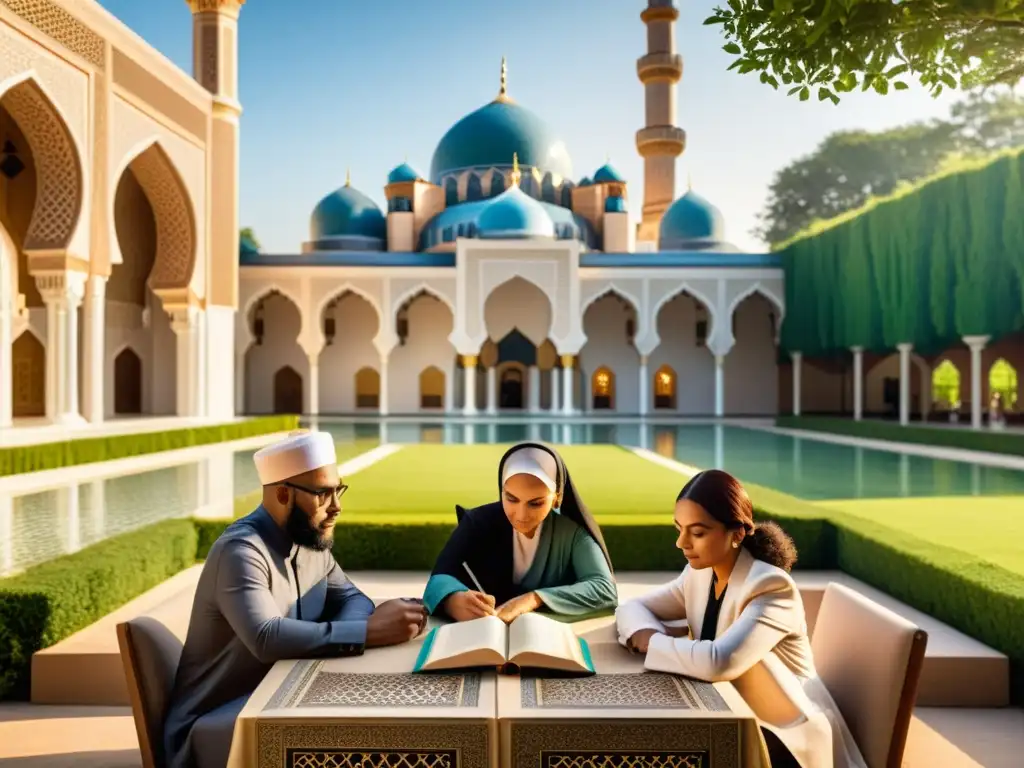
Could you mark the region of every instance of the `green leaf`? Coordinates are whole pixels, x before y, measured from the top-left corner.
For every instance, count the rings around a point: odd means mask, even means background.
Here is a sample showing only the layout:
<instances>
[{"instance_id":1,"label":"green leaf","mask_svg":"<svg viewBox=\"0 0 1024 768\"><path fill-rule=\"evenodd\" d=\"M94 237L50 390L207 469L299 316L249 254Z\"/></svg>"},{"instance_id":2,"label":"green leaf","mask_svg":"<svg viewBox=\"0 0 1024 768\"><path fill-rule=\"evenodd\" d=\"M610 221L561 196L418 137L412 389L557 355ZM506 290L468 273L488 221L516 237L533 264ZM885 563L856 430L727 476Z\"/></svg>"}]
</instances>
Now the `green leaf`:
<instances>
[{"instance_id":1,"label":"green leaf","mask_svg":"<svg viewBox=\"0 0 1024 768\"><path fill-rule=\"evenodd\" d=\"M885 77L891 78L904 73L909 69L908 65L904 64L900 64L890 69L885 73Z\"/></svg>"},{"instance_id":2,"label":"green leaf","mask_svg":"<svg viewBox=\"0 0 1024 768\"><path fill-rule=\"evenodd\" d=\"M951 89L956 89L957 85L956 79L951 74L944 72L939 76L941 81Z\"/></svg>"},{"instance_id":3,"label":"green leaf","mask_svg":"<svg viewBox=\"0 0 1024 768\"><path fill-rule=\"evenodd\" d=\"M882 77L877 77L874 82L873 85L875 92L881 95L886 95L888 92L888 81Z\"/></svg>"},{"instance_id":4,"label":"green leaf","mask_svg":"<svg viewBox=\"0 0 1024 768\"><path fill-rule=\"evenodd\" d=\"M715 15L710 17L709 17L703 21L703 25L711 25L724 23L728 18L727 16L719 15Z\"/></svg>"},{"instance_id":5,"label":"green leaf","mask_svg":"<svg viewBox=\"0 0 1024 768\"><path fill-rule=\"evenodd\" d=\"M729 43L722 47L725 52L735 55L739 55L741 52L740 46L735 43Z\"/></svg>"},{"instance_id":6,"label":"green leaf","mask_svg":"<svg viewBox=\"0 0 1024 768\"><path fill-rule=\"evenodd\" d=\"M896 81L892 84L895 90L906 90L909 88L908 84L902 81Z\"/></svg>"},{"instance_id":7,"label":"green leaf","mask_svg":"<svg viewBox=\"0 0 1024 768\"><path fill-rule=\"evenodd\" d=\"M838 98L830 89L823 87L819 87L818 92L818 101L831 100L835 104L840 103Z\"/></svg>"},{"instance_id":8,"label":"green leaf","mask_svg":"<svg viewBox=\"0 0 1024 768\"><path fill-rule=\"evenodd\" d=\"M803 86L798 85L790 89L787 93L788 96L791 96L802 90L803 90Z\"/></svg>"},{"instance_id":9,"label":"green leaf","mask_svg":"<svg viewBox=\"0 0 1024 768\"><path fill-rule=\"evenodd\" d=\"M800 101L808 101L810 94L810 89L805 86L800 89L800 93L799 97Z\"/></svg>"}]
</instances>

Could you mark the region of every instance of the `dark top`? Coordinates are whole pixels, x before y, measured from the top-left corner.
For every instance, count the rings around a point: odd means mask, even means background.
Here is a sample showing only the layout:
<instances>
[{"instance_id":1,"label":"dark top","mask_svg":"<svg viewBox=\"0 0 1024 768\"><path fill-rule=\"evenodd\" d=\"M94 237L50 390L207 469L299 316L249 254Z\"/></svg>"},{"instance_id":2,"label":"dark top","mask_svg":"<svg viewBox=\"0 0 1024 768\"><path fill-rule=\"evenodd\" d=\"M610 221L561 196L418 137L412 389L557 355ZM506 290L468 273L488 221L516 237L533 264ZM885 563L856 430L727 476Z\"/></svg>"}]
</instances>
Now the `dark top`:
<instances>
[{"instance_id":1,"label":"dark top","mask_svg":"<svg viewBox=\"0 0 1024 768\"><path fill-rule=\"evenodd\" d=\"M717 583L717 577L713 576L709 592L708 600L703 619L701 631L700 640L705 640L712 641L716 639L717 625L720 613L721 607L725 597L728 586L727 584L720 597L716 597L715 590Z\"/></svg>"}]
</instances>

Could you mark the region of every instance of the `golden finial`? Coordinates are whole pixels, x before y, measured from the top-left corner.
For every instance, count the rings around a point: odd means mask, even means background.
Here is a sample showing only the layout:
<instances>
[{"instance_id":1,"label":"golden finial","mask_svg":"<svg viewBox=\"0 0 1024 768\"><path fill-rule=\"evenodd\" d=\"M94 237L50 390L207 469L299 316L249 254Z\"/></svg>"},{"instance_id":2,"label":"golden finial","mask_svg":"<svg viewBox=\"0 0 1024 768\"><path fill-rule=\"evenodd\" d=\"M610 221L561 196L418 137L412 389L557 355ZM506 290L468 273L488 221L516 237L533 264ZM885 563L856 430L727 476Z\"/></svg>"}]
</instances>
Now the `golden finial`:
<instances>
[{"instance_id":1,"label":"golden finial","mask_svg":"<svg viewBox=\"0 0 1024 768\"><path fill-rule=\"evenodd\" d=\"M510 177L511 184L515 186L519 186L521 178L521 174L519 166L517 153L514 153L513 158L513 168Z\"/></svg>"},{"instance_id":2,"label":"golden finial","mask_svg":"<svg viewBox=\"0 0 1024 768\"><path fill-rule=\"evenodd\" d=\"M351 187L351 181L350 168L346 168L346 174L345 187Z\"/></svg>"},{"instance_id":3,"label":"golden finial","mask_svg":"<svg viewBox=\"0 0 1024 768\"><path fill-rule=\"evenodd\" d=\"M496 99L499 102L507 102L511 100L507 91L507 62L506 57L503 56L501 62L500 86L499 93Z\"/></svg>"}]
</instances>

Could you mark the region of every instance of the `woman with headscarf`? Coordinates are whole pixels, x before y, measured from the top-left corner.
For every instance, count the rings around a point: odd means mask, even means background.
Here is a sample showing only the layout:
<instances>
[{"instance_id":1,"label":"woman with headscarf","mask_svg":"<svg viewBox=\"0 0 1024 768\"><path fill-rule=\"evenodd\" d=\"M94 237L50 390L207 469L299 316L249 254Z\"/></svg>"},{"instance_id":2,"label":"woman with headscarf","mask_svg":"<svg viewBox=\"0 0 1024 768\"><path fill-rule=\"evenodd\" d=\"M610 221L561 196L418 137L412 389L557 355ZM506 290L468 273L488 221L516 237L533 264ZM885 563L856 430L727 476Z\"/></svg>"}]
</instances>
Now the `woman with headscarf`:
<instances>
[{"instance_id":1,"label":"woman with headscarf","mask_svg":"<svg viewBox=\"0 0 1024 768\"><path fill-rule=\"evenodd\" d=\"M618 601L611 563L601 531L577 492L561 457L550 447L535 443L520 443L505 453L498 466L500 501L460 512L458 524L439 556L423 594L428 613L460 621L495 615L508 623L523 613L540 610L563 615L576 616L615 608Z\"/></svg>"}]
</instances>

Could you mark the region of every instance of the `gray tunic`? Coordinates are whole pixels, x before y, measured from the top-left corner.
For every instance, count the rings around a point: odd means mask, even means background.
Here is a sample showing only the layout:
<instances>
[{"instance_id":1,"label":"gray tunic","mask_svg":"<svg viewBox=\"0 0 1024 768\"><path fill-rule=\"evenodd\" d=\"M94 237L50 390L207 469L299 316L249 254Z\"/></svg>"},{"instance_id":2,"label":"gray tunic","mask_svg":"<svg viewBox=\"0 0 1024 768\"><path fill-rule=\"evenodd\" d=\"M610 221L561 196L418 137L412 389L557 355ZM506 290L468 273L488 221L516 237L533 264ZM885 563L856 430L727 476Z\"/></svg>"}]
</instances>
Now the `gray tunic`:
<instances>
[{"instance_id":1,"label":"gray tunic","mask_svg":"<svg viewBox=\"0 0 1024 768\"><path fill-rule=\"evenodd\" d=\"M164 751L168 768L226 765L235 716L275 662L282 659L356 655L364 651L367 619L374 611L374 603L346 578L330 551L319 552L298 547L262 506L229 526L211 548L199 580L189 626L165 723Z\"/></svg>"}]
</instances>

